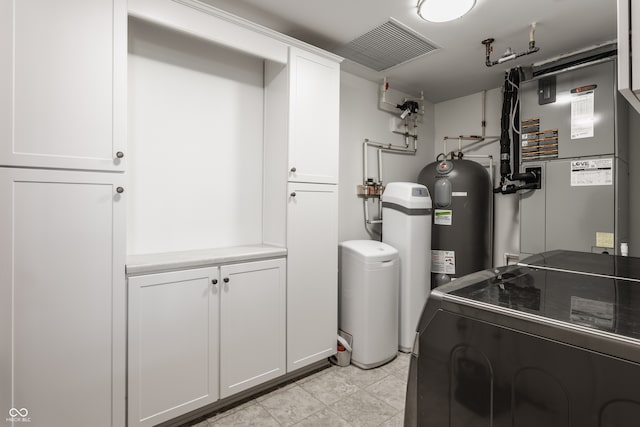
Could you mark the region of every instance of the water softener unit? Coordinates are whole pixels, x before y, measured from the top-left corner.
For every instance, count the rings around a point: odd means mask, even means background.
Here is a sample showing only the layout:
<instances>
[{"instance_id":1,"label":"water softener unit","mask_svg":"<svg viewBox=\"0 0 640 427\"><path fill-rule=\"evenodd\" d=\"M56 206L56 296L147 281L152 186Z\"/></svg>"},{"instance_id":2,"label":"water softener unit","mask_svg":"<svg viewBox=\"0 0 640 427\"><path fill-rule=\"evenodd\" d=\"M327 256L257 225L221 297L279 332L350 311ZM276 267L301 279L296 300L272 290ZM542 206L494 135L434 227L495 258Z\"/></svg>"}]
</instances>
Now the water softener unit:
<instances>
[{"instance_id":1,"label":"water softener unit","mask_svg":"<svg viewBox=\"0 0 640 427\"><path fill-rule=\"evenodd\" d=\"M382 196L383 216L384 220L382 228L383 242L397 249L400 257L399 330L399 351L410 352L413 346L418 320L430 292L430 264L431 224L432 202L427 188L421 184L402 182L394 182L387 185Z\"/></svg>"},{"instance_id":2,"label":"water softener unit","mask_svg":"<svg viewBox=\"0 0 640 427\"><path fill-rule=\"evenodd\" d=\"M441 154L437 161L426 166L419 175L418 182L426 186L433 197L433 217L431 259L432 286L436 287L448 282L452 279L477 271L491 268L491 206L492 194L490 177L484 167L476 162L456 157L447 159Z\"/></svg>"}]
</instances>

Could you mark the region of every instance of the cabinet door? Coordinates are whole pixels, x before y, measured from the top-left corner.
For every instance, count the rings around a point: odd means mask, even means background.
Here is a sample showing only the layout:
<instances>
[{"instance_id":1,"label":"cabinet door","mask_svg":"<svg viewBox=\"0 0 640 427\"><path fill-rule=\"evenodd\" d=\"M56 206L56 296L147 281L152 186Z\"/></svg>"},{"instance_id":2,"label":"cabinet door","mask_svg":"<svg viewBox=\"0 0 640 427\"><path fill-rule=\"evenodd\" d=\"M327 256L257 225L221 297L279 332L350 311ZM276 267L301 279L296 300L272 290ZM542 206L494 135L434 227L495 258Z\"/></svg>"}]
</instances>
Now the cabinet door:
<instances>
[{"instance_id":1,"label":"cabinet door","mask_svg":"<svg viewBox=\"0 0 640 427\"><path fill-rule=\"evenodd\" d=\"M339 87L340 71L339 64L299 49L290 48L290 108L289 181L338 184L339 98Z\"/></svg>"},{"instance_id":2,"label":"cabinet door","mask_svg":"<svg viewBox=\"0 0 640 427\"><path fill-rule=\"evenodd\" d=\"M632 63L630 65L630 69L633 74L631 77L632 89L637 98L640 93L640 59L637 55L633 55L633 52L638 50L640 46L640 8L636 1L628 0L619 0L621 10L626 6L622 5L626 3L627 11L629 17L627 30L629 30L625 35L629 35L628 40L630 44L627 52L624 52Z\"/></svg>"},{"instance_id":3,"label":"cabinet door","mask_svg":"<svg viewBox=\"0 0 640 427\"><path fill-rule=\"evenodd\" d=\"M129 323L128 403L129 425L152 426L213 402L218 399L219 285L218 267L213 267L132 277L128 278L129 294Z\"/></svg>"},{"instance_id":4,"label":"cabinet door","mask_svg":"<svg viewBox=\"0 0 640 427\"><path fill-rule=\"evenodd\" d=\"M287 368L289 372L325 358L336 353L337 316L337 186L331 185L305 184L289 183L289 193L287 227L288 270L287 281Z\"/></svg>"},{"instance_id":5,"label":"cabinet door","mask_svg":"<svg viewBox=\"0 0 640 427\"><path fill-rule=\"evenodd\" d=\"M238 264L221 267L222 286L221 307L220 373L221 397L223 398L285 374L286 288L285 259L270 260Z\"/></svg>"},{"instance_id":6,"label":"cabinet door","mask_svg":"<svg viewBox=\"0 0 640 427\"><path fill-rule=\"evenodd\" d=\"M126 134L126 106L127 0L7 0L0 3L0 142L0 165L101 170L124 170L124 160L117 157L118 152L124 153Z\"/></svg>"},{"instance_id":7,"label":"cabinet door","mask_svg":"<svg viewBox=\"0 0 640 427\"><path fill-rule=\"evenodd\" d=\"M640 112L640 58L636 55L631 54L640 47L640 7L637 7L637 2L630 0L618 0L618 15L617 20L618 34L617 43L618 47L617 68L618 74L617 79L618 89L636 111Z\"/></svg>"},{"instance_id":8,"label":"cabinet door","mask_svg":"<svg viewBox=\"0 0 640 427\"><path fill-rule=\"evenodd\" d=\"M126 296L124 278L124 195L116 193L116 186L122 183L123 176L97 173L0 168L0 311L0 413L4 419L11 408L26 409L32 425L58 427L85 425L100 426L122 426L125 422L125 318Z\"/></svg>"}]
</instances>

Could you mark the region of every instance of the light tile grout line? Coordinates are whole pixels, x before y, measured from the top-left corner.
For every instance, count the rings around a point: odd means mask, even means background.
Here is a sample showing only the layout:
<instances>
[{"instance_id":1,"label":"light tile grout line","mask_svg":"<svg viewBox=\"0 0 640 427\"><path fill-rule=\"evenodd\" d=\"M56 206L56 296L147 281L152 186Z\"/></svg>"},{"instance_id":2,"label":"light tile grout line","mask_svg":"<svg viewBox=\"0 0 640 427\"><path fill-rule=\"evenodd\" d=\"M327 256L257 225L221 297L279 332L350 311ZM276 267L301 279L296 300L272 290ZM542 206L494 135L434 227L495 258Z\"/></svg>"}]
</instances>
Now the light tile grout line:
<instances>
[{"instance_id":1,"label":"light tile grout line","mask_svg":"<svg viewBox=\"0 0 640 427\"><path fill-rule=\"evenodd\" d=\"M367 389L381 383L386 379L394 379L401 382L406 388L406 376L400 373L408 371L408 355L398 352L398 357L387 364L373 370L361 371L346 371L350 368L332 366L322 371L315 373L265 394L206 420L205 421L209 427L214 427L221 424L220 421L232 415L256 405L266 412L273 421L282 426L295 426L300 424L321 412L327 410L333 415L348 424L346 420L330 406L336 403L326 404L310 391L302 386L312 381L320 380L328 374L334 372L345 381L355 386L358 390L347 393L339 399L344 399L360 391L366 393L369 397L394 410L394 414L374 425L379 426L389 422L400 414L404 412L404 408L398 409ZM263 403L268 399L296 387L299 388L310 395L314 400L320 403L321 407L292 424L290 423L283 424ZM358 376L365 377L373 372L385 374L377 378L371 383L353 384L349 375L354 373ZM350 369L360 369L354 367Z\"/></svg>"}]
</instances>

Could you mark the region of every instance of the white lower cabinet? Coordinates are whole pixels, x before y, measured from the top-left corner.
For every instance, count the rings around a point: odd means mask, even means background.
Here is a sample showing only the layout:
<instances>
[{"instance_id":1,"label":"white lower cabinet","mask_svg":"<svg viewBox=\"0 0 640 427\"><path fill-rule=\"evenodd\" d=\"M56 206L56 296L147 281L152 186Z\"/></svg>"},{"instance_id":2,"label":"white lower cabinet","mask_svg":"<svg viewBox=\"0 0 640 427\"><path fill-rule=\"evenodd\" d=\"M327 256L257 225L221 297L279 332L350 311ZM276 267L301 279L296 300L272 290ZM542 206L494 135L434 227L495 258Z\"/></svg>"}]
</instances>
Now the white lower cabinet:
<instances>
[{"instance_id":1,"label":"white lower cabinet","mask_svg":"<svg viewBox=\"0 0 640 427\"><path fill-rule=\"evenodd\" d=\"M129 305L128 411L129 425L152 426L214 402L219 399L218 384L219 302L220 288L218 267L213 267L132 277L128 278L129 294Z\"/></svg>"},{"instance_id":2,"label":"white lower cabinet","mask_svg":"<svg viewBox=\"0 0 640 427\"><path fill-rule=\"evenodd\" d=\"M8 418L8 425L63 427L84 426L113 427L125 425L126 293L125 289L124 198L116 189L123 181L123 175L114 174L9 168L0 168L0 312L0 419Z\"/></svg>"},{"instance_id":3,"label":"white lower cabinet","mask_svg":"<svg viewBox=\"0 0 640 427\"><path fill-rule=\"evenodd\" d=\"M286 322L286 272L284 259L271 260L221 266L222 288L221 304L220 367L220 397L224 398L285 374Z\"/></svg>"},{"instance_id":4,"label":"white lower cabinet","mask_svg":"<svg viewBox=\"0 0 640 427\"><path fill-rule=\"evenodd\" d=\"M129 330L128 403L129 425L150 426L166 421L285 374L286 263L284 258L276 259L129 277Z\"/></svg>"},{"instance_id":5,"label":"white lower cabinet","mask_svg":"<svg viewBox=\"0 0 640 427\"><path fill-rule=\"evenodd\" d=\"M287 296L287 371L289 372L327 358L336 353L337 319L338 300L337 295L337 250L338 246L337 217L337 203L338 189L336 185L320 184L289 183L289 193L287 215L287 247L288 251Z\"/></svg>"}]
</instances>

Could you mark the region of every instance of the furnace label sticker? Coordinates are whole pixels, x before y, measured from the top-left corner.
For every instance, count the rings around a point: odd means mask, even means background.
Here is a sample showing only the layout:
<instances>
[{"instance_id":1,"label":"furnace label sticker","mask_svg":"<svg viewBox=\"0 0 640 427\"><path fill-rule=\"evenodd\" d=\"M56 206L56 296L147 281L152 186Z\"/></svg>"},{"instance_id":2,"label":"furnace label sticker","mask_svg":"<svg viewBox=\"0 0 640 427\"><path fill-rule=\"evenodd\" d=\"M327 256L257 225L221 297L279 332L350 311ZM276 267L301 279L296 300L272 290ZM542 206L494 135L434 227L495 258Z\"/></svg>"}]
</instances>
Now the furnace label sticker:
<instances>
[{"instance_id":1,"label":"furnace label sticker","mask_svg":"<svg viewBox=\"0 0 640 427\"><path fill-rule=\"evenodd\" d=\"M432 273L455 274L455 251L431 250L431 269Z\"/></svg>"},{"instance_id":2,"label":"furnace label sticker","mask_svg":"<svg viewBox=\"0 0 640 427\"><path fill-rule=\"evenodd\" d=\"M596 159L594 160L585 160L571 161L570 167L571 169L571 186L600 186L613 185L613 159Z\"/></svg>"},{"instance_id":3,"label":"furnace label sticker","mask_svg":"<svg viewBox=\"0 0 640 427\"><path fill-rule=\"evenodd\" d=\"M436 209L434 212L434 224L436 225L440 225L451 226L452 224L452 210L444 210Z\"/></svg>"},{"instance_id":4,"label":"furnace label sticker","mask_svg":"<svg viewBox=\"0 0 640 427\"><path fill-rule=\"evenodd\" d=\"M596 232L596 246L599 247L610 248L614 248L615 246L615 238L614 233L606 232Z\"/></svg>"},{"instance_id":5,"label":"furnace label sticker","mask_svg":"<svg viewBox=\"0 0 640 427\"><path fill-rule=\"evenodd\" d=\"M613 314L614 308L612 303L601 301L587 299L575 296L571 296L571 307L570 320L575 323L602 328L612 328L614 323L614 318Z\"/></svg>"},{"instance_id":6,"label":"furnace label sticker","mask_svg":"<svg viewBox=\"0 0 640 427\"><path fill-rule=\"evenodd\" d=\"M593 137L594 135L594 90L585 92L573 93L571 95L571 139L579 139Z\"/></svg>"}]
</instances>

